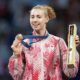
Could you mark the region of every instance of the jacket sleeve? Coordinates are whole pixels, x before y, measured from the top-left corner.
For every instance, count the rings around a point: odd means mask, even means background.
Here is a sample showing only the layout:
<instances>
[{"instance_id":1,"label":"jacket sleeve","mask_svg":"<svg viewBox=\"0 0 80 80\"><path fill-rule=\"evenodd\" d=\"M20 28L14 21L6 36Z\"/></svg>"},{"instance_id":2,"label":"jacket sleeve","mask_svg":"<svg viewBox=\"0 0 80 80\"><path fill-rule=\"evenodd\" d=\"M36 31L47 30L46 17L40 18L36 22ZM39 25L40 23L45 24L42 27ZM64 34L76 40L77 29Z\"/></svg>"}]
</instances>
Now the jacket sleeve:
<instances>
[{"instance_id":1,"label":"jacket sleeve","mask_svg":"<svg viewBox=\"0 0 80 80\"><path fill-rule=\"evenodd\" d=\"M75 67L73 68L68 68L67 65L67 58L68 50L67 46L65 42L62 38L60 38L59 43L61 53L62 59L62 66L63 72L64 72L66 76L71 77L75 77L77 75L79 63L79 55L77 51L76 49L75 55L76 53L75 58Z\"/></svg>"},{"instance_id":2,"label":"jacket sleeve","mask_svg":"<svg viewBox=\"0 0 80 80\"><path fill-rule=\"evenodd\" d=\"M14 54L10 57L8 66L9 72L14 80L19 80L20 79L23 72L24 65L22 59L23 61L22 56L21 54L17 56L15 56Z\"/></svg>"},{"instance_id":3,"label":"jacket sleeve","mask_svg":"<svg viewBox=\"0 0 80 80\"><path fill-rule=\"evenodd\" d=\"M29 48L24 47L24 45L23 44L19 44L19 47L17 48L20 48L20 54L16 56L13 51L13 55L10 57L8 65L9 72L14 80L23 80L20 78L22 78L24 71L26 61L25 56L24 50L26 50L27 53L28 49ZM23 41L27 44L29 41L30 40L26 39Z\"/></svg>"}]
</instances>

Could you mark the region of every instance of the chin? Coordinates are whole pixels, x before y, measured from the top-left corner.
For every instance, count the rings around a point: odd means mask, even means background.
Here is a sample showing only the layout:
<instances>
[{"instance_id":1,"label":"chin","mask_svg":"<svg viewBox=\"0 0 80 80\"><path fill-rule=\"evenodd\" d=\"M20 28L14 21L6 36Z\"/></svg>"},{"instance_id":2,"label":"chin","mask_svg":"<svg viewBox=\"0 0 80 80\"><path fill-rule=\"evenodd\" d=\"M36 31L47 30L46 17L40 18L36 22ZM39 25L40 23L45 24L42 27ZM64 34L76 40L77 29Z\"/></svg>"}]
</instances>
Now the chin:
<instances>
[{"instance_id":1,"label":"chin","mask_svg":"<svg viewBox=\"0 0 80 80\"><path fill-rule=\"evenodd\" d=\"M35 31L39 31L41 29L34 29Z\"/></svg>"},{"instance_id":2,"label":"chin","mask_svg":"<svg viewBox=\"0 0 80 80\"><path fill-rule=\"evenodd\" d=\"M35 31L39 31L41 29L39 28L33 28Z\"/></svg>"}]
</instances>

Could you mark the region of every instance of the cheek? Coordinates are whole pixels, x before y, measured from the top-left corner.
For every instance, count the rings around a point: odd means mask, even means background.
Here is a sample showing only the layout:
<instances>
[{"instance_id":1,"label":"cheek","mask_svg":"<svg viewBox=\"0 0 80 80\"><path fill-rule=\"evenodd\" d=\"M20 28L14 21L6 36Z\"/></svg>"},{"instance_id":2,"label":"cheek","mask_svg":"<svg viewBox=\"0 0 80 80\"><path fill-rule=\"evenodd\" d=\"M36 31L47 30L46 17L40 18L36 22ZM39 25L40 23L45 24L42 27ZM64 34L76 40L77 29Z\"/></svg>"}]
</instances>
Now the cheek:
<instances>
[{"instance_id":1,"label":"cheek","mask_svg":"<svg viewBox=\"0 0 80 80\"><path fill-rule=\"evenodd\" d=\"M45 19L41 19L40 22L40 23L45 24Z\"/></svg>"},{"instance_id":2,"label":"cheek","mask_svg":"<svg viewBox=\"0 0 80 80\"><path fill-rule=\"evenodd\" d=\"M46 24L46 23L44 19L41 23L42 25Z\"/></svg>"}]
</instances>

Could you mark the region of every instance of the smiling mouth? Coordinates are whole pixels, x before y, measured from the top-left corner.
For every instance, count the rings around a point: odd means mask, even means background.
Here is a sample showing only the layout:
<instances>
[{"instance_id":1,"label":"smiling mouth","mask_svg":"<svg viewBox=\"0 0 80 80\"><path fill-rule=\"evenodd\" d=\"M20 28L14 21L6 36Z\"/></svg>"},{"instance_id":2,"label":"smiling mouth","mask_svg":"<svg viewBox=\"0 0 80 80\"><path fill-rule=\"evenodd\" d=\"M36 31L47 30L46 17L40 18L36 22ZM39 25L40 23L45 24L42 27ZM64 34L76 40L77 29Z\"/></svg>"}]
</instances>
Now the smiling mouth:
<instances>
[{"instance_id":1,"label":"smiling mouth","mask_svg":"<svg viewBox=\"0 0 80 80\"><path fill-rule=\"evenodd\" d=\"M37 26L40 24L31 24L37 28Z\"/></svg>"}]
</instances>

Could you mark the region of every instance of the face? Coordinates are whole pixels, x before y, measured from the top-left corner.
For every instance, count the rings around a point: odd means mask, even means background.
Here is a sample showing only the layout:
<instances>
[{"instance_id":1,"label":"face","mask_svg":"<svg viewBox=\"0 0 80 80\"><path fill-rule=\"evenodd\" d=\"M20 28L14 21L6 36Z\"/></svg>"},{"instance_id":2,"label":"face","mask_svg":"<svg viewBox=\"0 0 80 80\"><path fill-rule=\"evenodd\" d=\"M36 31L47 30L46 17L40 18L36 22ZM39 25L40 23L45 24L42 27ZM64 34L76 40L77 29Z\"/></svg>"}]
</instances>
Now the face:
<instances>
[{"instance_id":1,"label":"face","mask_svg":"<svg viewBox=\"0 0 80 80\"><path fill-rule=\"evenodd\" d=\"M30 23L33 29L33 30L38 31L43 29L46 28L46 24L48 21L47 17L46 16L44 11L40 9L32 9L30 15Z\"/></svg>"}]
</instances>

